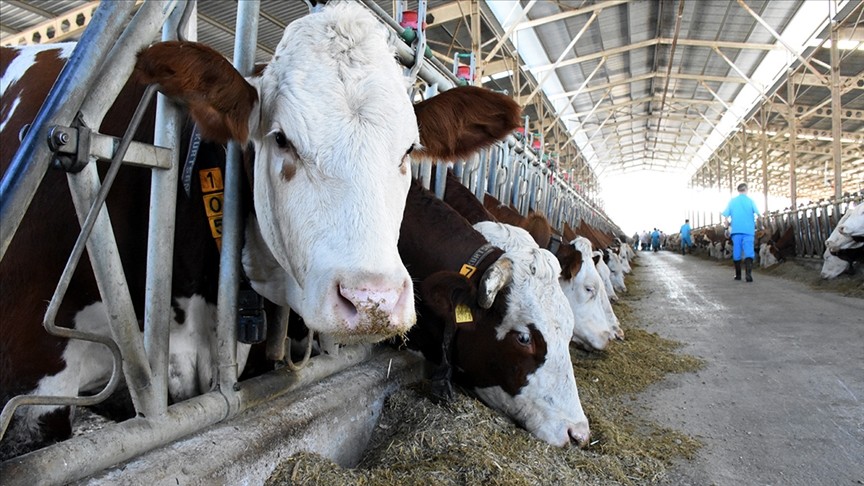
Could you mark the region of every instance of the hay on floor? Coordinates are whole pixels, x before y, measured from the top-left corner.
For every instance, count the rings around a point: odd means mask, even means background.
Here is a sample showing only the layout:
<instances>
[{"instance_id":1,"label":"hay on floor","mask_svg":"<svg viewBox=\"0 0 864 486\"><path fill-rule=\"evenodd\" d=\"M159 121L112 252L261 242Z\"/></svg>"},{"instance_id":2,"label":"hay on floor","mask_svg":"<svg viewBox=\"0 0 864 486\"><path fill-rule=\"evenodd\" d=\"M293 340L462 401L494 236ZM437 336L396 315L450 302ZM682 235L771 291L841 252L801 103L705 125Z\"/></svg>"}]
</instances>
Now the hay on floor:
<instances>
[{"instance_id":1,"label":"hay on floor","mask_svg":"<svg viewBox=\"0 0 864 486\"><path fill-rule=\"evenodd\" d=\"M677 353L678 344L638 328L638 318L626 304L626 300L639 297L641 290L634 282L627 282L631 290L615 308L627 336L627 341L613 343L605 353L588 353L571 349L581 400L592 429L591 445L586 449L554 447L538 440L503 416L464 393L458 393L454 402L445 407L429 400L428 382L400 390L389 398L368 449L357 468L343 468L323 457L307 453L296 454L278 465L267 485L317 485L321 484L384 485L444 485L467 484L501 485L572 484L650 484L660 480L674 460L692 458L700 445L695 439L645 420L630 398L670 373L695 371L703 365L698 359Z\"/></svg>"}]
</instances>

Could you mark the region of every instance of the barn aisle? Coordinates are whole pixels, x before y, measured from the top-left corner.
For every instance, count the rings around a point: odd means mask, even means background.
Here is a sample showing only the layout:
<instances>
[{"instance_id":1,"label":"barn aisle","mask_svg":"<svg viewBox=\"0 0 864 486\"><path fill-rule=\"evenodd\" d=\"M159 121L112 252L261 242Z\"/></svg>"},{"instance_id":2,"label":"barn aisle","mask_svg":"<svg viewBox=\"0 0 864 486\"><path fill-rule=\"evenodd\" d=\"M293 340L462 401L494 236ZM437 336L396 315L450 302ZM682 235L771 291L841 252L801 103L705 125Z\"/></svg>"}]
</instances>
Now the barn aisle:
<instances>
[{"instance_id":1,"label":"barn aisle","mask_svg":"<svg viewBox=\"0 0 864 486\"><path fill-rule=\"evenodd\" d=\"M734 281L731 263L723 264L688 255L642 252L633 273L631 286L640 287L642 297L630 301L644 328L685 344L683 352L705 358L706 368L696 373L671 376L639 397L646 416L697 438L705 445L695 460L681 465L670 475L669 484L729 485L750 484L864 484L864 300L814 291L802 284L757 273L753 283Z\"/></svg>"}]
</instances>

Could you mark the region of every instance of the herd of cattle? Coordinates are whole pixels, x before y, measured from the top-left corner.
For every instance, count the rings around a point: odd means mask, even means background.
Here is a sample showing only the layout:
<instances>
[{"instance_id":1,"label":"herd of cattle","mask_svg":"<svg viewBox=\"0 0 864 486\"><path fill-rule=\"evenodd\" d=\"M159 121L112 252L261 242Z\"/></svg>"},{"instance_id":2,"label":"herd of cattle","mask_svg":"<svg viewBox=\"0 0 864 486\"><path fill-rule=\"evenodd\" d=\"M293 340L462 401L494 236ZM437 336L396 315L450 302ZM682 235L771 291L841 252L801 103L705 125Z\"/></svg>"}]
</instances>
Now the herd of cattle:
<instances>
[{"instance_id":1,"label":"herd of cattle","mask_svg":"<svg viewBox=\"0 0 864 486\"><path fill-rule=\"evenodd\" d=\"M472 87L454 88L412 106L406 94L408 86L383 27L366 10L348 3L327 8L289 24L270 64L253 78L243 78L217 51L193 42L161 42L139 53L134 76L98 128L100 132L121 137L146 84L158 84L160 91L187 107L191 118L183 137L188 141L194 125L204 140L192 162L199 176L178 184L174 244L172 286L168 387L172 403L209 391L215 385L215 329L219 249L206 205L225 165L224 143L232 139L251 148L244 158L242 268L253 289L278 308L289 308L299 318L292 321L335 343L403 342L438 365L432 377L436 395L446 400L457 382L549 444L588 443L590 430L579 399L569 351L570 342L589 350L601 350L624 335L612 307L635 255L626 242L584 224L558 232L538 213L525 217L488 195L483 203L449 174L443 201L411 178L411 160L455 161L508 136L520 123L520 107L507 96ZM111 354L104 346L51 336L42 327L43 316L79 230L65 171L48 171L0 265L0 404L18 395L73 396L98 392L111 375ZM19 133L34 117L72 50L68 45L0 49L2 100L0 115L0 167L5 175L19 143ZM126 279L133 319L143 322L150 171L123 166L106 201ZM74 410L67 406L20 407L0 444L0 460L67 438ZM108 309L85 256L61 305L57 325L110 335L111 320L122 319ZM240 369L255 355L258 347L240 343L236 359ZM152 143L152 112L135 139ZM186 142L180 147L180 160L188 163Z\"/></svg>"},{"instance_id":2,"label":"herd of cattle","mask_svg":"<svg viewBox=\"0 0 864 486\"><path fill-rule=\"evenodd\" d=\"M854 273L856 263L864 261L864 202L848 209L838 222L825 242L821 275L822 279L833 279L845 273ZM796 242L794 226L789 225L784 229L777 229L772 233L765 230L757 230L754 241L755 246L754 251L758 256L760 267L767 268L796 255ZM710 257L718 259L731 259L732 248L727 229L722 224L717 226L695 229L692 233L693 246L708 252ZM675 251L681 251L680 234L672 234L664 237L663 248Z\"/></svg>"}]
</instances>

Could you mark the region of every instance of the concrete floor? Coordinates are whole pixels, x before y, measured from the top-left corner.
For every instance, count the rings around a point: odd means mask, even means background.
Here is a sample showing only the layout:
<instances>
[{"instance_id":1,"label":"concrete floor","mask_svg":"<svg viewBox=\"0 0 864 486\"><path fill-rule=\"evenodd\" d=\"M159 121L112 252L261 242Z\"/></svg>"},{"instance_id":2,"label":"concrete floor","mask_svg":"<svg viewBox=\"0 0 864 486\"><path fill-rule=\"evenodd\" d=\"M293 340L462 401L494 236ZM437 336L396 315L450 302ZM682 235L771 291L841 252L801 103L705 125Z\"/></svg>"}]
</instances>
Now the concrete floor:
<instances>
[{"instance_id":1,"label":"concrete floor","mask_svg":"<svg viewBox=\"0 0 864 486\"><path fill-rule=\"evenodd\" d=\"M643 413L655 421L694 436L705 444L694 461L684 462L669 475L668 485L845 485L864 484L864 300L815 291L799 283L756 273L755 282L733 281L732 263L721 264L690 255L641 252L633 276L646 293L631 303L643 326L665 337L686 343L682 351L703 358L708 365L696 374L672 375L639 397Z\"/></svg>"}]
</instances>

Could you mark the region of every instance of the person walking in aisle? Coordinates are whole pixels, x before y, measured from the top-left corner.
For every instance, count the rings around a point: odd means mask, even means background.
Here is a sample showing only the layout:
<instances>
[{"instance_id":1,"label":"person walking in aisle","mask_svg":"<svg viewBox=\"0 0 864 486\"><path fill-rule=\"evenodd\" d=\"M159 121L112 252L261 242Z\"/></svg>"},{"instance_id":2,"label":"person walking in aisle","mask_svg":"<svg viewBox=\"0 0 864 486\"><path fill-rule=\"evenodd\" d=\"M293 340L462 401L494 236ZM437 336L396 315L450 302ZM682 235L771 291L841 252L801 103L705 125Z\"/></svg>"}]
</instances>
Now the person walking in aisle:
<instances>
[{"instance_id":1,"label":"person walking in aisle","mask_svg":"<svg viewBox=\"0 0 864 486\"><path fill-rule=\"evenodd\" d=\"M682 255L685 255L688 248L692 247L691 232L691 227L689 223L689 219L685 219L685 223L681 226L680 233L681 247Z\"/></svg>"},{"instance_id":2,"label":"person walking in aisle","mask_svg":"<svg viewBox=\"0 0 864 486\"><path fill-rule=\"evenodd\" d=\"M725 225L730 227L728 219L731 218L730 236L733 244L733 261L735 268L735 280L741 280L741 260L743 255L747 282L752 282L752 265L755 254L754 248L755 228L755 217L760 214L753 200L747 194L747 185L742 183L737 186L739 194L730 200L722 215L726 218Z\"/></svg>"}]
</instances>

